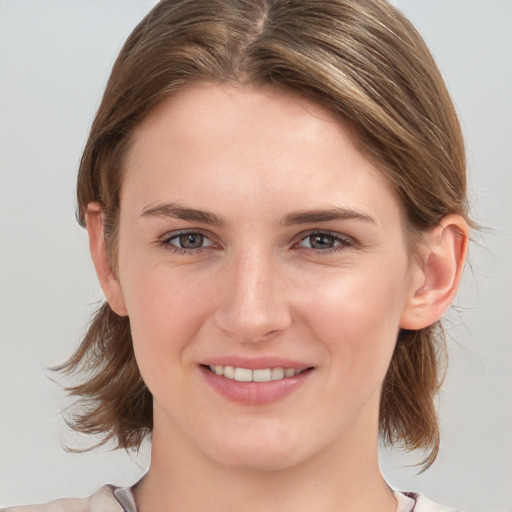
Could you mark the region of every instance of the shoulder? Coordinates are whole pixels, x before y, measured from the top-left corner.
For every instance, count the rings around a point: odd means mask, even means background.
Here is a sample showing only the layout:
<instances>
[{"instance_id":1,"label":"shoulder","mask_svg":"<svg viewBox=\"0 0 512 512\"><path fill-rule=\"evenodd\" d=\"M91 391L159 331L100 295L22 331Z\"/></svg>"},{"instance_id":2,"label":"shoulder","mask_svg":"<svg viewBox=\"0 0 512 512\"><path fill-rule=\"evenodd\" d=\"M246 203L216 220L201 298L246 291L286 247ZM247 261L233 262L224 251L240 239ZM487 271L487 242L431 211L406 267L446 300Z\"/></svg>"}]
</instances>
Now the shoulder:
<instances>
[{"instance_id":1,"label":"shoulder","mask_svg":"<svg viewBox=\"0 0 512 512\"><path fill-rule=\"evenodd\" d=\"M453 507L445 506L435 503L422 495L417 495L416 502L416 506L413 512L460 512L459 510Z\"/></svg>"},{"instance_id":2,"label":"shoulder","mask_svg":"<svg viewBox=\"0 0 512 512\"><path fill-rule=\"evenodd\" d=\"M457 508L440 505L420 494L409 492L394 492L399 505L397 512L405 511L418 512L460 512Z\"/></svg>"},{"instance_id":3,"label":"shoulder","mask_svg":"<svg viewBox=\"0 0 512 512\"><path fill-rule=\"evenodd\" d=\"M123 509L113 494L114 488L108 484L99 489L96 493L89 497L76 499L70 498L59 499L46 504L40 505L23 506L0 509L0 512L123 512Z\"/></svg>"}]
</instances>

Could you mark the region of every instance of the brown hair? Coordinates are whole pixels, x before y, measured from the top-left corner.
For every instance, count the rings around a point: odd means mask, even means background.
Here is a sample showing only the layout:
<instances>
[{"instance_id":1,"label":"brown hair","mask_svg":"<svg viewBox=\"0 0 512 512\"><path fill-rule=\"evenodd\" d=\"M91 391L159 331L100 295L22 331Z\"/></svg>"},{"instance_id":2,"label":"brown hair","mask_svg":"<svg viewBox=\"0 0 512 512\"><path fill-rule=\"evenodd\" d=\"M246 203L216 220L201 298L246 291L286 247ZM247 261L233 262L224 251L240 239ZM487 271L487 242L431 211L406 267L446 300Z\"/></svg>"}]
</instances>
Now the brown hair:
<instances>
[{"instance_id":1,"label":"brown hair","mask_svg":"<svg viewBox=\"0 0 512 512\"><path fill-rule=\"evenodd\" d=\"M83 154L78 179L78 221L83 225L88 203L97 202L104 208L105 238L114 267L117 255L116 245L120 190L123 174L123 164L135 128L165 99L192 81L232 82L257 86L264 84L297 92L328 109L352 129L363 152L380 168L395 190L412 234L434 227L447 213L457 213L467 217L464 145L456 114L441 76L425 44L410 22L384 0L162 0L131 33L116 61ZM76 430L89 433L102 433L104 442L113 438L121 448L137 447L152 428L152 398L142 379L135 362L128 318L118 317L105 302L93 318L82 344L63 368L66 372L84 372L83 383L69 389L83 407L69 422ZM426 450L425 465L431 465L439 449L439 431L434 401L443 373L444 337L439 323L417 331L401 331L382 390L380 414L381 440L410 450L420 448Z\"/></svg>"}]
</instances>

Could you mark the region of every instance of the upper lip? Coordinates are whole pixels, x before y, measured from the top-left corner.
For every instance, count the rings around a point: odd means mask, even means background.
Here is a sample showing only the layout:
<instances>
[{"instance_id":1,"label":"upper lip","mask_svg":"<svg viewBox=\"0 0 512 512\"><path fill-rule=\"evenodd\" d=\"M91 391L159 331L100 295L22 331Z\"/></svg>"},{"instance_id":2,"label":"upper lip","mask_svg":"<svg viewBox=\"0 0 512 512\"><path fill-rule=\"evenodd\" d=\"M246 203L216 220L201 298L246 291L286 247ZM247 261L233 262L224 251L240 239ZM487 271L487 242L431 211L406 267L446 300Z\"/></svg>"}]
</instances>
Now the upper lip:
<instances>
[{"instance_id":1,"label":"upper lip","mask_svg":"<svg viewBox=\"0 0 512 512\"><path fill-rule=\"evenodd\" d=\"M232 355L228 355L224 356L217 356L205 359L200 364L207 366L213 366L217 365L226 366L230 366L255 370L259 369L276 368L280 367L285 368L292 368L300 370L304 370L312 367L312 365L294 360L289 358L276 356L272 355L255 357L251 357Z\"/></svg>"}]
</instances>

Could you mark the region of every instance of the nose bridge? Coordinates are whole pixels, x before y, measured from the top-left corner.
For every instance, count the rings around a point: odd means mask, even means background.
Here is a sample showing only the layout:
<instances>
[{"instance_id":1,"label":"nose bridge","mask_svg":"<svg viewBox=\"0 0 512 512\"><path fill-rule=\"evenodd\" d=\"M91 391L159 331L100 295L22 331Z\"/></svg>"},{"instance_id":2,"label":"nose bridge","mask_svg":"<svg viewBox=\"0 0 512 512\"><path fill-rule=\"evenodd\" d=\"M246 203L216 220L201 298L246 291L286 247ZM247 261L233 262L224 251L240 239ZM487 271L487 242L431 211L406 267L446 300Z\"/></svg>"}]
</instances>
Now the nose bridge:
<instances>
[{"instance_id":1,"label":"nose bridge","mask_svg":"<svg viewBox=\"0 0 512 512\"><path fill-rule=\"evenodd\" d=\"M278 265L271 251L252 247L235 254L229 264L226 286L227 292L222 303L216 313L218 326L232 337L242 342L256 342L286 328L290 322L290 313L282 280L283 276L279 272Z\"/></svg>"}]
</instances>

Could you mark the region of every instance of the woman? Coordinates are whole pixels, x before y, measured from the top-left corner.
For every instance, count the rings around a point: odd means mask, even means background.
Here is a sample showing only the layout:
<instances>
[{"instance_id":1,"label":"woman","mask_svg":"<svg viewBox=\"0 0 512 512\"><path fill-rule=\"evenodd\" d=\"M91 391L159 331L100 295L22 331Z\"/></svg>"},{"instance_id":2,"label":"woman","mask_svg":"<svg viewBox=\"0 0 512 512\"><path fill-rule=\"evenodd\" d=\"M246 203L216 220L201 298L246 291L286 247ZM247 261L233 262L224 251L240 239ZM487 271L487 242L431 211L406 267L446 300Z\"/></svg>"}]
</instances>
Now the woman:
<instances>
[{"instance_id":1,"label":"woman","mask_svg":"<svg viewBox=\"0 0 512 512\"><path fill-rule=\"evenodd\" d=\"M409 22L382 0L321 2L161 1L133 32L117 60L83 155L78 182L79 219L88 230L92 256L107 301L97 314L83 342L66 367L68 371L87 371L83 384L72 389L86 407L74 426L83 432L100 433L125 448L135 447L151 432L152 460L148 474L132 489L103 488L89 500L47 505L49 509L71 505L79 510L258 510L276 505L285 510L441 510L422 496L393 493L381 475L377 458L377 438L412 449L425 449L424 465L432 464L440 445L433 399L440 380L437 345L442 338L439 320L454 298L464 263L468 230L464 151L460 129L444 84L426 47Z\"/></svg>"}]
</instances>

